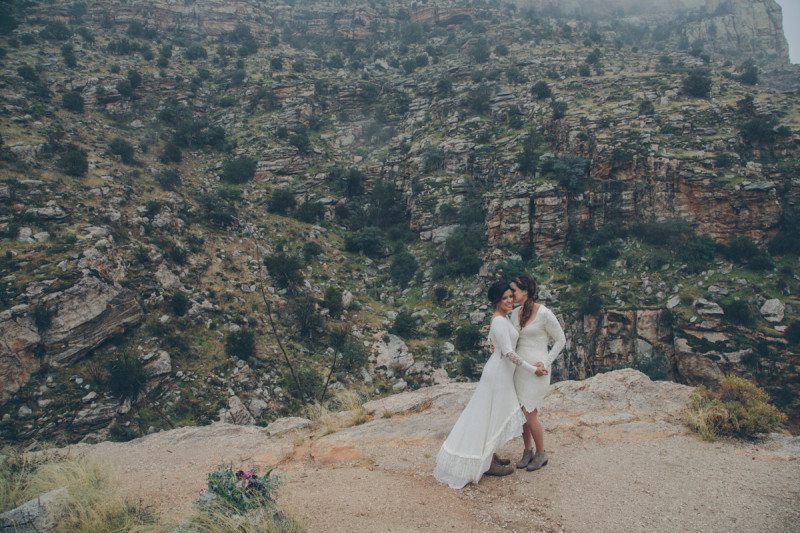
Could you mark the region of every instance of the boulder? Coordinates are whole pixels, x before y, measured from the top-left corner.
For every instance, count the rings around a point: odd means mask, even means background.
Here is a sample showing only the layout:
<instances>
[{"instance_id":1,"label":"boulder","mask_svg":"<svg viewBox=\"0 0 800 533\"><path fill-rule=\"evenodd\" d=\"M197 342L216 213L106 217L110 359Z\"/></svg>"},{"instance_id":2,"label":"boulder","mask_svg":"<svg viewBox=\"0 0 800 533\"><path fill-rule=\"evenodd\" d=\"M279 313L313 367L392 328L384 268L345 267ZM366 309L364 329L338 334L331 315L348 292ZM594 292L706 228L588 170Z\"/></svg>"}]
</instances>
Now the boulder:
<instances>
[{"instance_id":1,"label":"boulder","mask_svg":"<svg viewBox=\"0 0 800 533\"><path fill-rule=\"evenodd\" d=\"M392 371L398 371L403 373L409 369L414 363L414 358L408 347L402 339L396 335L390 334L388 337L388 342L380 341L376 342L373 346L373 351L376 355L375 360L375 365L378 369L382 367Z\"/></svg>"},{"instance_id":2,"label":"boulder","mask_svg":"<svg viewBox=\"0 0 800 533\"><path fill-rule=\"evenodd\" d=\"M264 430L269 436L277 436L292 431L306 428L311 426L312 423L310 419L299 417L285 417L274 420Z\"/></svg>"},{"instance_id":3,"label":"boulder","mask_svg":"<svg viewBox=\"0 0 800 533\"><path fill-rule=\"evenodd\" d=\"M237 425L251 425L255 424L255 420L239 397L235 395L229 397L228 402L228 409L221 418L223 422L231 423Z\"/></svg>"},{"instance_id":4,"label":"boulder","mask_svg":"<svg viewBox=\"0 0 800 533\"><path fill-rule=\"evenodd\" d=\"M172 371L171 359L167 351L161 350L144 355L143 359L145 362L144 371L148 378L152 378L168 374Z\"/></svg>"},{"instance_id":5,"label":"boulder","mask_svg":"<svg viewBox=\"0 0 800 533\"><path fill-rule=\"evenodd\" d=\"M0 531L4 533L32 533L55 530L63 513L69 503L69 495L66 488L62 487L43 494L9 511L0 514Z\"/></svg>"},{"instance_id":6,"label":"boulder","mask_svg":"<svg viewBox=\"0 0 800 533\"><path fill-rule=\"evenodd\" d=\"M724 312L720 305L714 302L707 300L703 298L699 298L693 302L693 306L698 313L704 315L715 315L720 316L724 315Z\"/></svg>"},{"instance_id":7,"label":"boulder","mask_svg":"<svg viewBox=\"0 0 800 533\"><path fill-rule=\"evenodd\" d=\"M778 299L769 299L764 302L760 309L760 313L767 321L776 323L780 322L784 319L785 305Z\"/></svg>"}]
</instances>

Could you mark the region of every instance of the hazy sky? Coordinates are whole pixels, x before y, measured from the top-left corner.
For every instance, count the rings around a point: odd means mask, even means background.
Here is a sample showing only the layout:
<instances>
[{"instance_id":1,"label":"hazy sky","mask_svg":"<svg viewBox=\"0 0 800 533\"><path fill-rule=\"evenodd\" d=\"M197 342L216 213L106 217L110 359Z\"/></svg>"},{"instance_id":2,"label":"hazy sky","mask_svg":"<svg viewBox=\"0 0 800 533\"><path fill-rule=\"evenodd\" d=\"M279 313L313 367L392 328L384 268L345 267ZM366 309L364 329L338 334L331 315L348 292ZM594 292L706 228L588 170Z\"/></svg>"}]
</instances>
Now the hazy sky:
<instances>
[{"instance_id":1,"label":"hazy sky","mask_svg":"<svg viewBox=\"0 0 800 533\"><path fill-rule=\"evenodd\" d=\"M790 53L790 61L793 63L800 63L800 0L775 0L781 5L783 12L783 22L784 32L789 45Z\"/></svg>"}]
</instances>

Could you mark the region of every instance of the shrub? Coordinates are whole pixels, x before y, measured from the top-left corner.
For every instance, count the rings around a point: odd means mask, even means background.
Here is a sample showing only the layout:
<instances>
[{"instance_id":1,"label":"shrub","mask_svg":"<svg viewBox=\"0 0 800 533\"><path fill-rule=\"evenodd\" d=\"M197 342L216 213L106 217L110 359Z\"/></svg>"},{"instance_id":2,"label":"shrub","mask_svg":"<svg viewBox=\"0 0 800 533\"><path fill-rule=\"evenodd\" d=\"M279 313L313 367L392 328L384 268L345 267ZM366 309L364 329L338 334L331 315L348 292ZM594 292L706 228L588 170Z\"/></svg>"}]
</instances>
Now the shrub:
<instances>
[{"instance_id":1,"label":"shrub","mask_svg":"<svg viewBox=\"0 0 800 533\"><path fill-rule=\"evenodd\" d=\"M483 336L479 328L472 324L467 324L458 328L455 335L454 342L455 347L460 351L465 352L473 351L478 349Z\"/></svg>"},{"instance_id":2,"label":"shrub","mask_svg":"<svg viewBox=\"0 0 800 533\"><path fill-rule=\"evenodd\" d=\"M551 104L552 112L552 116L553 120L558 120L563 118L566 116L567 106L566 102L553 100Z\"/></svg>"},{"instance_id":3,"label":"shrub","mask_svg":"<svg viewBox=\"0 0 800 533\"><path fill-rule=\"evenodd\" d=\"M17 74L24 80L31 83L36 83L40 81L40 78L38 73L34 68L26 64L24 64L17 68Z\"/></svg>"},{"instance_id":4,"label":"shrub","mask_svg":"<svg viewBox=\"0 0 800 533\"><path fill-rule=\"evenodd\" d=\"M49 21L39 33L40 36L45 39L55 41L63 41L68 39L72 36L72 32L67 25L60 21Z\"/></svg>"},{"instance_id":5,"label":"shrub","mask_svg":"<svg viewBox=\"0 0 800 533\"><path fill-rule=\"evenodd\" d=\"M208 55L206 50L203 46L198 44L195 44L188 47L184 53L184 57L190 62L198 59L206 59Z\"/></svg>"},{"instance_id":6,"label":"shrub","mask_svg":"<svg viewBox=\"0 0 800 533\"><path fill-rule=\"evenodd\" d=\"M389 331L399 336L407 339L414 338L417 334L417 321L408 310L401 310L397 315L392 326L390 327Z\"/></svg>"},{"instance_id":7,"label":"shrub","mask_svg":"<svg viewBox=\"0 0 800 533\"><path fill-rule=\"evenodd\" d=\"M685 419L688 426L705 440L712 441L721 436L726 436L747 439L755 438L758 434L772 432L787 418L768 402L768 395L755 385L742 378L731 376L727 376L721 379L717 390L711 390L703 386L699 387L691 396L689 405L685 413Z\"/></svg>"},{"instance_id":8,"label":"shrub","mask_svg":"<svg viewBox=\"0 0 800 533\"><path fill-rule=\"evenodd\" d=\"M317 257L322 254L323 250L322 246L317 243L313 241L309 241L304 244L302 250L303 257L306 262L312 261Z\"/></svg>"},{"instance_id":9,"label":"shrub","mask_svg":"<svg viewBox=\"0 0 800 533\"><path fill-rule=\"evenodd\" d=\"M165 143L165 145L161 155L160 154L159 161L164 164L175 163L180 163L182 160L182 155L181 148L176 144L172 142Z\"/></svg>"},{"instance_id":10,"label":"shrub","mask_svg":"<svg viewBox=\"0 0 800 533\"><path fill-rule=\"evenodd\" d=\"M550 87L547 82L543 81L538 81L532 85L531 92L536 99L541 100L549 98L553 95Z\"/></svg>"},{"instance_id":11,"label":"shrub","mask_svg":"<svg viewBox=\"0 0 800 533\"><path fill-rule=\"evenodd\" d=\"M341 349L342 356L340 368L345 371L350 371L357 370L365 366L368 360L369 356L368 352L361 342L348 340Z\"/></svg>"},{"instance_id":12,"label":"shrub","mask_svg":"<svg viewBox=\"0 0 800 533\"><path fill-rule=\"evenodd\" d=\"M296 332L301 336L307 338L315 334L316 330L322 326L322 318L317 309L317 303L315 299L309 295L303 294L295 297L290 300L287 306L288 310L295 318L298 327Z\"/></svg>"},{"instance_id":13,"label":"shrub","mask_svg":"<svg viewBox=\"0 0 800 533\"><path fill-rule=\"evenodd\" d=\"M492 94L491 86L487 85L483 85L471 90L466 97L464 104L475 113L484 114L488 112L490 108L490 101Z\"/></svg>"},{"instance_id":14,"label":"shrub","mask_svg":"<svg viewBox=\"0 0 800 533\"><path fill-rule=\"evenodd\" d=\"M61 55L64 60L65 66L69 68L73 68L77 65L77 61L76 57L74 53L74 47L70 44L64 44L61 48Z\"/></svg>"},{"instance_id":15,"label":"shrub","mask_svg":"<svg viewBox=\"0 0 800 533\"><path fill-rule=\"evenodd\" d=\"M800 320L796 320L789 325L784 333L784 337L792 344L796 345L800 344Z\"/></svg>"},{"instance_id":16,"label":"shrub","mask_svg":"<svg viewBox=\"0 0 800 533\"><path fill-rule=\"evenodd\" d=\"M296 207L296 200L293 192L289 189L281 189L277 189L273 192L268 204L267 210L271 213L284 215Z\"/></svg>"},{"instance_id":17,"label":"shrub","mask_svg":"<svg viewBox=\"0 0 800 533\"><path fill-rule=\"evenodd\" d=\"M310 146L310 141L306 132L304 131L299 131L290 135L288 142L298 150L300 154L304 154L308 153Z\"/></svg>"},{"instance_id":18,"label":"shrub","mask_svg":"<svg viewBox=\"0 0 800 533\"><path fill-rule=\"evenodd\" d=\"M309 200L300 205L295 212L295 218L301 221L312 224L320 221L324 219L325 211L325 207L322 203L315 201L311 201Z\"/></svg>"},{"instance_id":19,"label":"shrub","mask_svg":"<svg viewBox=\"0 0 800 533\"><path fill-rule=\"evenodd\" d=\"M358 232L346 237L344 244L345 250L352 253L362 253L369 257L375 258L385 256L387 251L387 246L385 238L379 227L369 226Z\"/></svg>"},{"instance_id":20,"label":"shrub","mask_svg":"<svg viewBox=\"0 0 800 533\"><path fill-rule=\"evenodd\" d=\"M413 278L417 271L419 265L415 257L409 252L402 250L394 256L390 265L390 274L392 279L401 287L406 287Z\"/></svg>"},{"instance_id":21,"label":"shrub","mask_svg":"<svg viewBox=\"0 0 800 533\"><path fill-rule=\"evenodd\" d=\"M488 43L485 38L481 38L473 44L470 52L474 60L479 63L485 63L489 59L491 54Z\"/></svg>"},{"instance_id":22,"label":"shrub","mask_svg":"<svg viewBox=\"0 0 800 533\"><path fill-rule=\"evenodd\" d=\"M436 324L435 329L436 336L440 338L449 338L453 333L453 325L449 322L440 322Z\"/></svg>"},{"instance_id":23,"label":"shrub","mask_svg":"<svg viewBox=\"0 0 800 533\"><path fill-rule=\"evenodd\" d=\"M715 253L717 246L716 241L705 235L701 235L690 238L681 244L676 250L679 259L687 264L688 270L693 273L700 272L707 269L714 259Z\"/></svg>"},{"instance_id":24,"label":"shrub","mask_svg":"<svg viewBox=\"0 0 800 533\"><path fill-rule=\"evenodd\" d=\"M332 318L338 318L341 314L343 310L343 294L341 290L335 287L327 287L324 294L323 306L329 310L329 313Z\"/></svg>"},{"instance_id":25,"label":"shrub","mask_svg":"<svg viewBox=\"0 0 800 533\"><path fill-rule=\"evenodd\" d=\"M240 157L226 161L223 167L221 177L224 182L239 184L245 183L251 179L255 174L257 163L255 160L247 157Z\"/></svg>"},{"instance_id":26,"label":"shrub","mask_svg":"<svg viewBox=\"0 0 800 533\"><path fill-rule=\"evenodd\" d=\"M440 304L447 300L450 295L450 290L445 286L441 285L437 285L433 287L432 294L432 299L435 303Z\"/></svg>"},{"instance_id":27,"label":"shrub","mask_svg":"<svg viewBox=\"0 0 800 533\"><path fill-rule=\"evenodd\" d=\"M605 267L613 260L619 257L620 253L616 246L611 244L604 245L596 249L592 257L591 262L594 267L601 268Z\"/></svg>"},{"instance_id":28,"label":"shrub","mask_svg":"<svg viewBox=\"0 0 800 533\"><path fill-rule=\"evenodd\" d=\"M738 76L738 80L742 83L748 85L756 85L759 80L759 71L752 59L747 59L740 67L741 74Z\"/></svg>"},{"instance_id":29,"label":"shrub","mask_svg":"<svg viewBox=\"0 0 800 533\"><path fill-rule=\"evenodd\" d=\"M33 310L32 315L33 321L38 331L41 333L45 332L52 325L52 320L56 313L54 309L47 307L44 303L39 303Z\"/></svg>"},{"instance_id":30,"label":"shrub","mask_svg":"<svg viewBox=\"0 0 800 533\"><path fill-rule=\"evenodd\" d=\"M177 169L165 169L156 175L155 179L164 190L172 191L177 189L181 184L181 178Z\"/></svg>"},{"instance_id":31,"label":"shrub","mask_svg":"<svg viewBox=\"0 0 800 533\"><path fill-rule=\"evenodd\" d=\"M225 351L227 355L245 360L252 359L255 355L255 336L251 331L244 329L240 329L236 331L232 331L226 336L225 345Z\"/></svg>"},{"instance_id":32,"label":"shrub","mask_svg":"<svg viewBox=\"0 0 800 533\"><path fill-rule=\"evenodd\" d=\"M180 291L174 294L170 299L169 304L169 308L172 313L177 316L184 316L188 311L190 307L191 302L187 295Z\"/></svg>"},{"instance_id":33,"label":"shrub","mask_svg":"<svg viewBox=\"0 0 800 533\"><path fill-rule=\"evenodd\" d=\"M120 399L128 399L135 400L144 390L147 378L142 361L135 355L125 352L107 365L108 376L106 384L111 394Z\"/></svg>"},{"instance_id":34,"label":"shrub","mask_svg":"<svg viewBox=\"0 0 800 533\"><path fill-rule=\"evenodd\" d=\"M110 152L115 155L119 156L121 161L126 164L131 165L136 163L134 156L134 149L133 145L124 139L117 137L112 140L109 146Z\"/></svg>"},{"instance_id":35,"label":"shrub","mask_svg":"<svg viewBox=\"0 0 800 533\"><path fill-rule=\"evenodd\" d=\"M117 82L115 87L118 93L122 96L128 98L133 98L134 94L134 89L132 85L128 79L124 79Z\"/></svg>"},{"instance_id":36,"label":"shrub","mask_svg":"<svg viewBox=\"0 0 800 533\"><path fill-rule=\"evenodd\" d=\"M84 99L78 91L70 91L62 94L62 106L63 108L76 113L83 113L84 109Z\"/></svg>"},{"instance_id":37,"label":"shrub","mask_svg":"<svg viewBox=\"0 0 800 533\"><path fill-rule=\"evenodd\" d=\"M748 303L743 300L730 300L722 304L725 319L733 323L746 326L752 325L755 322L754 315Z\"/></svg>"},{"instance_id":38,"label":"shrub","mask_svg":"<svg viewBox=\"0 0 800 533\"><path fill-rule=\"evenodd\" d=\"M63 172L68 175L77 177L84 176L88 170L88 161L86 151L75 147L71 147L61 156L58 162L58 168Z\"/></svg>"},{"instance_id":39,"label":"shrub","mask_svg":"<svg viewBox=\"0 0 800 533\"><path fill-rule=\"evenodd\" d=\"M692 97L706 98L710 95L712 84L711 79L707 71L701 70L694 70L685 77L683 81L683 89L686 94Z\"/></svg>"},{"instance_id":40,"label":"shrub","mask_svg":"<svg viewBox=\"0 0 800 533\"><path fill-rule=\"evenodd\" d=\"M571 279L579 283L584 283L592 280L592 273L591 269L584 265L576 265L572 270L570 274Z\"/></svg>"},{"instance_id":41,"label":"shrub","mask_svg":"<svg viewBox=\"0 0 800 533\"><path fill-rule=\"evenodd\" d=\"M302 266L301 262L298 258L282 253L279 253L267 256L263 260L276 287L281 288L294 288L302 284L303 280L303 276L301 270Z\"/></svg>"},{"instance_id":42,"label":"shrub","mask_svg":"<svg viewBox=\"0 0 800 533\"><path fill-rule=\"evenodd\" d=\"M577 295L576 301L580 313L585 316L588 315L597 315L601 310L603 306L603 300L598 287L596 285L590 284L583 288Z\"/></svg>"},{"instance_id":43,"label":"shrub","mask_svg":"<svg viewBox=\"0 0 800 533\"><path fill-rule=\"evenodd\" d=\"M772 144L777 141L779 137L784 137L790 135L790 129L783 127L778 127L778 118L772 115L757 115L742 123L740 127L740 133L746 143L755 144Z\"/></svg>"},{"instance_id":44,"label":"shrub","mask_svg":"<svg viewBox=\"0 0 800 533\"><path fill-rule=\"evenodd\" d=\"M271 70L279 71L283 69L283 62L282 58L276 57L275 57L270 60L270 66Z\"/></svg>"},{"instance_id":45,"label":"shrub","mask_svg":"<svg viewBox=\"0 0 800 533\"><path fill-rule=\"evenodd\" d=\"M639 115L655 115L655 108L653 102L649 100L642 100L639 105L638 111Z\"/></svg>"}]
</instances>

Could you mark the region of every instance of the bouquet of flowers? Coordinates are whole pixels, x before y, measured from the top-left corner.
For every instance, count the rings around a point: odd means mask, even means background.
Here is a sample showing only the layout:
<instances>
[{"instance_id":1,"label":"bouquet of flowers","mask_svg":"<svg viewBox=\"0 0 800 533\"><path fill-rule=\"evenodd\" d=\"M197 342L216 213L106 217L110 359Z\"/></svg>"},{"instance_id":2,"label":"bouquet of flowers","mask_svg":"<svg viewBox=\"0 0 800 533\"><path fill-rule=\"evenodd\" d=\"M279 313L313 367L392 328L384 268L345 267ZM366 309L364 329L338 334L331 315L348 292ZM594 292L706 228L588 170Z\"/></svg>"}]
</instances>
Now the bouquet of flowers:
<instances>
[{"instance_id":1,"label":"bouquet of flowers","mask_svg":"<svg viewBox=\"0 0 800 533\"><path fill-rule=\"evenodd\" d=\"M202 491L198 504L202 508L207 508L211 506L221 506L229 509L233 512L239 513L258 508L272 508L275 504L275 493L279 483L279 478L272 474L272 470L268 470L264 475L258 476L255 468L234 471L231 466L220 465L217 469L208 475L208 488Z\"/></svg>"}]
</instances>

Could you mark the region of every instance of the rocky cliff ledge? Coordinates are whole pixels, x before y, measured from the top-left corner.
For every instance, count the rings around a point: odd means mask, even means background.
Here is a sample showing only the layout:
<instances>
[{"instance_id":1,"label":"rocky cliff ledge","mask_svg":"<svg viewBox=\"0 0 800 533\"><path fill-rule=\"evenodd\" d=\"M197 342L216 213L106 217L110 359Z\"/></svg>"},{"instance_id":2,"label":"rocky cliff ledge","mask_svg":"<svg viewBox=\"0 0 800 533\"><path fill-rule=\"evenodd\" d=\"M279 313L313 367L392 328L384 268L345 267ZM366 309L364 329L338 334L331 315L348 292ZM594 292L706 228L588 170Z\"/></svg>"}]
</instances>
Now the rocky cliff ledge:
<instances>
[{"instance_id":1,"label":"rocky cliff ledge","mask_svg":"<svg viewBox=\"0 0 800 533\"><path fill-rule=\"evenodd\" d=\"M800 438L774 434L760 443L703 442L688 434L677 418L693 388L669 382L653 382L637 371L623 370L598 375L585 381L566 381L553 385L542 416L551 464L536 473L516 472L508 478L488 478L459 492L438 484L431 476L438 448L474 389L474 383L452 383L400 394L364 405L372 420L332 433L301 419L276 421L267 428L221 424L162 432L125 443L78 445L62 451L108 462L126 496L154 503L157 509L178 517L190 510L192 500L204 485L206 473L220 463L278 469L285 478L280 505L299 516L311 531L394 530L558 530L579 531L726 530L730 529L788 531L800 520L798 477L800 473ZM515 441L502 450L504 455L516 456L522 443Z\"/></svg>"}]
</instances>

